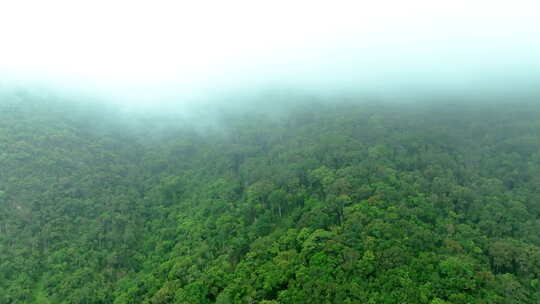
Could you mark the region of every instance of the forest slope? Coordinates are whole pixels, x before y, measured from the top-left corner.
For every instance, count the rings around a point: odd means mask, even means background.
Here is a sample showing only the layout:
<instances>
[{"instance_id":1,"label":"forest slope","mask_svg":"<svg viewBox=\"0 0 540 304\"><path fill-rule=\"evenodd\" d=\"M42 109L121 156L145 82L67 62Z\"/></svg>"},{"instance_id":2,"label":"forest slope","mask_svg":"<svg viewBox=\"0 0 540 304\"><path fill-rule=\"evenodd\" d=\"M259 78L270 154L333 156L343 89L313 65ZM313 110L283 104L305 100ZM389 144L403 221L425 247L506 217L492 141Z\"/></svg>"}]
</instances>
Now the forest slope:
<instances>
[{"instance_id":1,"label":"forest slope","mask_svg":"<svg viewBox=\"0 0 540 304\"><path fill-rule=\"evenodd\" d=\"M105 108L77 107L65 103L21 98L15 103L6 98L0 116L0 303L332 303L540 303L540 106L534 103L450 104L417 104L317 103L299 104L275 115L255 110L222 114L205 127L191 127L189 122L168 121L164 123L120 116Z\"/></svg>"}]
</instances>

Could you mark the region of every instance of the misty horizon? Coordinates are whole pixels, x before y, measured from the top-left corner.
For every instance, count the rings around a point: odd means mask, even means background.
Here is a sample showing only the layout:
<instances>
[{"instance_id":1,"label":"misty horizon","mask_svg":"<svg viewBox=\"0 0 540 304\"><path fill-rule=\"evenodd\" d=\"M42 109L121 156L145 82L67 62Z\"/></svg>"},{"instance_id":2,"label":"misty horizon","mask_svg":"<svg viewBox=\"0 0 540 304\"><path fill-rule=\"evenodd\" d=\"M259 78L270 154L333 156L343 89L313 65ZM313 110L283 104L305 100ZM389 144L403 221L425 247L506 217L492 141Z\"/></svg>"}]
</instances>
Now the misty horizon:
<instances>
[{"instance_id":1,"label":"misty horizon","mask_svg":"<svg viewBox=\"0 0 540 304\"><path fill-rule=\"evenodd\" d=\"M269 91L296 92L323 96L364 96L384 100L401 100L428 99L432 96L509 97L537 96L540 71L540 40L534 31L539 25L533 13L538 6L534 2L520 1L510 4L486 1L455 1L451 4L435 4L424 1L414 1L403 4L384 2L365 6L343 3L330 5L312 4L302 1L292 4L257 5L242 1L234 1L222 5L206 3L178 5L167 2L128 4L120 1L110 5L100 2L78 6L65 1L53 1L30 8L17 4L6 5L0 15L4 46L0 53L0 90L20 89L39 92L49 91L59 95L104 100L130 107L143 105L147 108L175 104L200 104L263 95Z\"/></svg>"}]
</instances>

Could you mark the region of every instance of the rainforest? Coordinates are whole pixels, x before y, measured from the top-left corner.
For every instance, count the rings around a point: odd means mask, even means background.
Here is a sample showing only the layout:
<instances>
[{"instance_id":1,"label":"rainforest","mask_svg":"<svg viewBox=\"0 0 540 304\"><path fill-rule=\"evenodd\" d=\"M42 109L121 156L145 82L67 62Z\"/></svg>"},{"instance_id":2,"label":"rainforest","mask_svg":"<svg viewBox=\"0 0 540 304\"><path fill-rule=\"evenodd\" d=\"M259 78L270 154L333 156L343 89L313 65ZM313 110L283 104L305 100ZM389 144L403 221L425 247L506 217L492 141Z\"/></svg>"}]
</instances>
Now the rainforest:
<instances>
[{"instance_id":1,"label":"rainforest","mask_svg":"<svg viewBox=\"0 0 540 304\"><path fill-rule=\"evenodd\" d=\"M395 103L356 98L330 100L294 96L266 101L273 109L252 107L246 110L208 109L195 118L173 114L124 113L114 106L70 101L20 92L1 96L0 127L0 303L70 304L263 303L334 303L511 304L540 303L540 105L536 99L472 102L463 99L418 103Z\"/></svg>"}]
</instances>

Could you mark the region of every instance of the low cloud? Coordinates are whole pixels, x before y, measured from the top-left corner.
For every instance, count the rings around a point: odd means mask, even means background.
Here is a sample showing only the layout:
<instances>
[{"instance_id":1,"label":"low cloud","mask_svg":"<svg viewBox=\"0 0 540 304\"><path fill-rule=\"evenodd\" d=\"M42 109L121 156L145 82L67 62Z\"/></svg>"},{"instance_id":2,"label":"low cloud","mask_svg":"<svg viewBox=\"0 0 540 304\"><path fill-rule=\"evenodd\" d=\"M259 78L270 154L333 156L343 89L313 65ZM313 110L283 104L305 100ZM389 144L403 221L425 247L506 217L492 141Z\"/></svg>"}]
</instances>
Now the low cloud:
<instances>
[{"instance_id":1,"label":"low cloud","mask_svg":"<svg viewBox=\"0 0 540 304\"><path fill-rule=\"evenodd\" d=\"M540 77L540 41L536 32L540 25L534 13L540 6L532 1L501 2L495 1L453 1L447 4L416 0L403 3L392 1L379 1L375 4L363 4L341 1L323 4L306 1L278 1L262 4L251 1L228 1L218 4L213 1L182 3L175 1L96 1L81 3L77 1L49 1L31 6L19 1L3 5L0 15L0 31L3 41L0 53L0 83L5 87L46 88L69 95L88 96L143 110L216 102L233 103L235 99L257 96L270 90L291 90L324 96L356 94L391 100L438 94L461 95L523 94L534 91Z\"/></svg>"}]
</instances>

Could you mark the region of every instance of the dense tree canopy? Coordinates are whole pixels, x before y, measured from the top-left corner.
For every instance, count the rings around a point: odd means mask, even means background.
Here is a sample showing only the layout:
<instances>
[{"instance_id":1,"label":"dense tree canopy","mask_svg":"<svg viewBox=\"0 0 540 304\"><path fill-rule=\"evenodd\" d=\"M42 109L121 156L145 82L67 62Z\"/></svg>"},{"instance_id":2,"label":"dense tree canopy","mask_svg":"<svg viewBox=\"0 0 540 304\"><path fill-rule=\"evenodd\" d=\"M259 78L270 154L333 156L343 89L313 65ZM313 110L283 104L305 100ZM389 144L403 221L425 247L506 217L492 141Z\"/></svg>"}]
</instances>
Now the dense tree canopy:
<instances>
[{"instance_id":1,"label":"dense tree canopy","mask_svg":"<svg viewBox=\"0 0 540 304\"><path fill-rule=\"evenodd\" d=\"M345 103L296 103L272 114L266 110L226 111L208 117L208 122L123 116L113 108L38 99L21 95L3 97L0 115L0 303L124 304L209 303L350 303L501 304L540 303L540 105L527 102L451 104L439 102L417 104Z\"/></svg>"}]
</instances>

